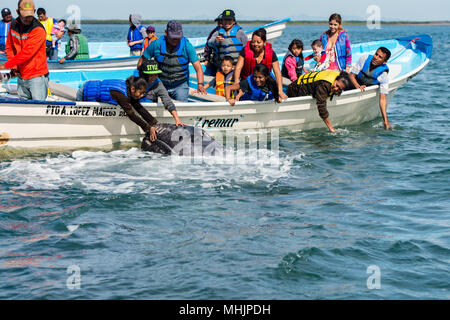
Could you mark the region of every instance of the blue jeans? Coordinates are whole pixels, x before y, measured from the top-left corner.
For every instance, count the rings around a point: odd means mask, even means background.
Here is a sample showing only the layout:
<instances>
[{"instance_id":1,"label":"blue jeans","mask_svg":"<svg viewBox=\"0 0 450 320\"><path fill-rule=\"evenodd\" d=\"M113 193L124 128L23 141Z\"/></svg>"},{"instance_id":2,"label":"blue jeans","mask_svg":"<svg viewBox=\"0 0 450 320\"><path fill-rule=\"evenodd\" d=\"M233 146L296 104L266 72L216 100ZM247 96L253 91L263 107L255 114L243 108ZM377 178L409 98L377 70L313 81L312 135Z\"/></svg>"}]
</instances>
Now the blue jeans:
<instances>
[{"instance_id":1,"label":"blue jeans","mask_svg":"<svg viewBox=\"0 0 450 320\"><path fill-rule=\"evenodd\" d=\"M48 74L43 76L37 77L29 79L22 79L19 75L18 80L18 85L17 89L19 97L31 100L47 100L49 81Z\"/></svg>"},{"instance_id":2,"label":"blue jeans","mask_svg":"<svg viewBox=\"0 0 450 320\"><path fill-rule=\"evenodd\" d=\"M52 61L58 60L58 48L56 47L57 48L52 48L50 53L49 60Z\"/></svg>"},{"instance_id":3,"label":"blue jeans","mask_svg":"<svg viewBox=\"0 0 450 320\"><path fill-rule=\"evenodd\" d=\"M189 86L187 82L184 82L184 83L175 87L172 87L168 85L165 85L166 88L171 99L178 100L176 101L183 102L188 102L189 94Z\"/></svg>"}]
</instances>

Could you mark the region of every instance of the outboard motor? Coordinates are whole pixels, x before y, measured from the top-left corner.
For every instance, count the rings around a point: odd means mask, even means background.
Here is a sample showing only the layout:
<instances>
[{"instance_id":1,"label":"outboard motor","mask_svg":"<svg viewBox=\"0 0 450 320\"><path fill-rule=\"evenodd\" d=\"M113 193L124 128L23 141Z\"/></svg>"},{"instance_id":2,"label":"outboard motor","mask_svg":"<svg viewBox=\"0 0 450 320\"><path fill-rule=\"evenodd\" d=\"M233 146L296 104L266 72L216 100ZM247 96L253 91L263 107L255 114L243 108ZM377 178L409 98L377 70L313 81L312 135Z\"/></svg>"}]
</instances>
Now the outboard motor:
<instances>
[{"instance_id":1,"label":"outboard motor","mask_svg":"<svg viewBox=\"0 0 450 320\"><path fill-rule=\"evenodd\" d=\"M178 127L173 124L163 124L159 123L154 126L156 129L158 139L153 142L152 143L148 133L144 139L141 147L143 151L151 152L166 155L193 156L213 156L222 155L224 152L224 148L203 130L192 126Z\"/></svg>"}]
</instances>

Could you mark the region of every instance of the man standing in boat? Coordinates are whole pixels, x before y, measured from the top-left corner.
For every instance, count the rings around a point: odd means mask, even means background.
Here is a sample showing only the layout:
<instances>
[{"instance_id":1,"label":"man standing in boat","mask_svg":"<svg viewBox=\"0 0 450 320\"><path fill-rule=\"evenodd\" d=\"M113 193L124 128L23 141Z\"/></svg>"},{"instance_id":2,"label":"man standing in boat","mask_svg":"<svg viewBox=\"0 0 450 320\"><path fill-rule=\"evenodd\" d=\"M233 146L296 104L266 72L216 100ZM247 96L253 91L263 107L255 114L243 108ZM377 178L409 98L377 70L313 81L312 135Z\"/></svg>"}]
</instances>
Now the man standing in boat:
<instances>
[{"instance_id":1,"label":"man standing in boat","mask_svg":"<svg viewBox=\"0 0 450 320\"><path fill-rule=\"evenodd\" d=\"M392 129L387 116L387 96L389 93L389 69L386 63L391 56L391 52L386 47L380 47L374 55L365 56L361 57L358 64L353 66L349 76L354 88L360 89L364 93L366 86L376 85L380 85L379 103L381 112L386 130Z\"/></svg>"},{"instance_id":2,"label":"man standing in boat","mask_svg":"<svg viewBox=\"0 0 450 320\"><path fill-rule=\"evenodd\" d=\"M47 57L51 60L56 60L53 56L54 52L53 48L51 31L52 31L54 25L58 22L56 19L49 17L46 16L46 10L43 8L39 8L37 11L38 19L40 23L44 26L46 33L46 51Z\"/></svg>"},{"instance_id":3,"label":"man standing in boat","mask_svg":"<svg viewBox=\"0 0 450 320\"><path fill-rule=\"evenodd\" d=\"M150 60L153 58L157 61L159 68L162 72L159 77L172 99L182 102L188 102L189 92L189 65L191 62L197 74L198 91L203 94L207 94L204 85L204 76L202 67L196 52L189 40L183 36L182 25L177 21L169 21L164 36L150 43L138 63L138 68L142 63L144 58Z\"/></svg>"},{"instance_id":4,"label":"man standing in boat","mask_svg":"<svg viewBox=\"0 0 450 320\"><path fill-rule=\"evenodd\" d=\"M6 8L3 8L1 12L2 16L2 20L0 22L0 54L0 58L4 58L4 56L2 57L1 55L5 55L6 42L8 35L11 23L12 19L13 21L12 15L10 9Z\"/></svg>"},{"instance_id":5,"label":"man standing in boat","mask_svg":"<svg viewBox=\"0 0 450 320\"><path fill-rule=\"evenodd\" d=\"M226 56L230 56L237 62L240 53L244 48L248 40L248 37L241 27L236 22L234 10L225 10L222 14L222 27L212 34L211 38L206 45L213 50L213 55L214 59L210 62L210 75L215 75L217 71L220 67L223 59Z\"/></svg>"},{"instance_id":6,"label":"man standing in boat","mask_svg":"<svg viewBox=\"0 0 450 320\"><path fill-rule=\"evenodd\" d=\"M46 100L48 92L49 73L47 65L46 46L46 32L42 24L34 17L35 13L35 6L33 0L21 0L18 4L18 18L12 21L6 44L6 52L8 61L4 64L0 66L0 70L11 69L14 75L18 73L18 94L21 98L36 100Z\"/></svg>"},{"instance_id":7,"label":"man standing in boat","mask_svg":"<svg viewBox=\"0 0 450 320\"><path fill-rule=\"evenodd\" d=\"M70 25L68 28L68 34L70 38L66 45L66 50L65 48L66 56L60 59L58 63L63 64L67 60L85 60L89 59L89 49L87 40L85 36L81 34L81 30L75 25Z\"/></svg>"}]
</instances>

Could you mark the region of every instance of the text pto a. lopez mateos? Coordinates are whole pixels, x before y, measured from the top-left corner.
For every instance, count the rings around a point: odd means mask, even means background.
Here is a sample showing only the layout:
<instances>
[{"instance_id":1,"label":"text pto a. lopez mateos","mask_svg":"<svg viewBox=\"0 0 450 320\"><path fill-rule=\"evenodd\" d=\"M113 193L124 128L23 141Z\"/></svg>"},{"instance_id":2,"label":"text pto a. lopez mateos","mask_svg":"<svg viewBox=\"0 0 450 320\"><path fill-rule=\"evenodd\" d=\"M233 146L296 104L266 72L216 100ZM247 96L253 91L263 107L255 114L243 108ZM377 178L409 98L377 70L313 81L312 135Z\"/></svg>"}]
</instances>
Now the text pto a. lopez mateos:
<instances>
[{"instance_id":1,"label":"text pto a. lopez mateos","mask_svg":"<svg viewBox=\"0 0 450 320\"><path fill-rule=\"evenodd\" d=\"M200 316L209 318L217 314L222 314L226 316L242 316L240 317L252 316L271 315L271 305L224 305L223 308L211 307L207 307L193 306L188 304L185 306L181 307L179 311L179 315L184 316Z\"/></svg>"}]
</instances>

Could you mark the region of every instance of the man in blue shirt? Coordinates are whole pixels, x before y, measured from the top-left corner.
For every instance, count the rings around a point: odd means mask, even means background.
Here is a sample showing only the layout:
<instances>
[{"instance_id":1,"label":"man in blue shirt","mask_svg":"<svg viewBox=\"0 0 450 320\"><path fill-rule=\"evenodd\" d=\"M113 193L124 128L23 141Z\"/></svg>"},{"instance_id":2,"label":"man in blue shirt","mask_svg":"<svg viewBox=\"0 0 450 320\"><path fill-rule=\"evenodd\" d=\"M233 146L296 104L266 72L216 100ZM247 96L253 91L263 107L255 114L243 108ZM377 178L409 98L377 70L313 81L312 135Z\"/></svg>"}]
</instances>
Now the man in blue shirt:
<instances>
[{"instance_id":1,"label":"man in blue shirt","mask_svg":"<svg viewBox=\"0 0 450 320\"><path fill-rule=\"evenodd\" d=\"M192 64L197 74L198 86L198 91L203 94L207 94L204 85L204 76L202 67L194 47L183 35L182 26L178 21L169 21L164 36L150 43L139 61L138 68L145 58L149 60L154 58L157 61L159 68L162 72L159 77L172 99L182 102L188 102L189 92L189 64Z\"/></svg>"},{"instance_id":2,"label":"man in blue shirt","mask_svg":"<svg viewBox=\"0 0 450 320\"><path fill-rule=\"evenodd\" d=\"M7 39L11 23L12 19L13 21L12 15L10 10L11 9L5 8L1 10L2 18L3 18L0 22L0 54L4 54Z\"/></svg>"}]
</instances>

